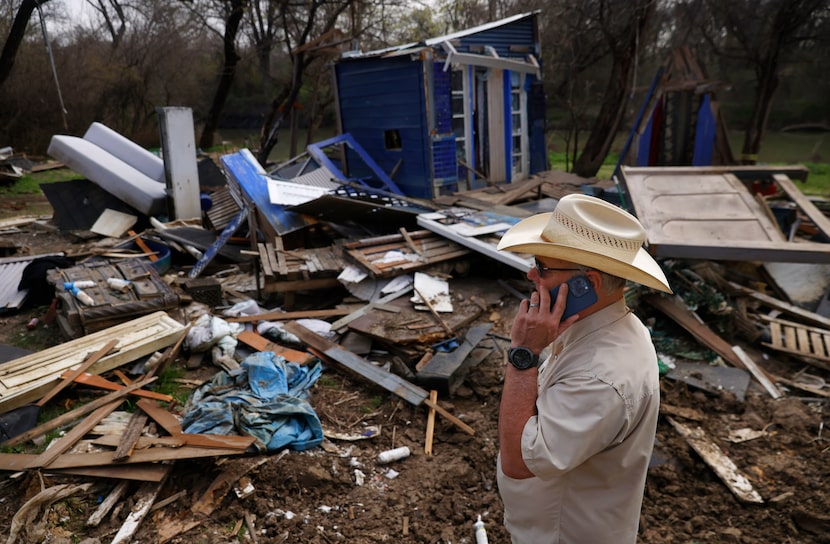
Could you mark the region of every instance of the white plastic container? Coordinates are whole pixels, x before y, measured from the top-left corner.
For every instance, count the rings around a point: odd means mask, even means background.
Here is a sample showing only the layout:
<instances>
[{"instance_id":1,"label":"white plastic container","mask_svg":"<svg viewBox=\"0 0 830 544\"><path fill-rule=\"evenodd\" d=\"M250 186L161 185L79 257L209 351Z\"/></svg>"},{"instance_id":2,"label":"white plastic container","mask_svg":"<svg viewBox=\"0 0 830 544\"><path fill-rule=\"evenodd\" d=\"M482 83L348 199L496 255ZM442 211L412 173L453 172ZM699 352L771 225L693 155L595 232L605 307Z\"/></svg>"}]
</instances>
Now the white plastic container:
<instances>
[{"instance_id":1,"label":"white plastic container","mask_svg":"<svg viewBox=\"0 0 830 544\"><path fill-rule=\"evenodd\" d=\"M111 289L122 292L126 291L130 287L131 281L118 278L107 278L107 284Z\"/></svg>"},{"instance_id":2,"label":"white plastic container","mask_svg":"<svg viewBox=\"0 0 830 544\"><path fill-rule=\"evenodd\" d=\"M408 446L403 446L393 449L384 451L378 454L377 458L377 462L383 464L389 463L409 457L411 452Z\"/></svg>"}]
</instances>

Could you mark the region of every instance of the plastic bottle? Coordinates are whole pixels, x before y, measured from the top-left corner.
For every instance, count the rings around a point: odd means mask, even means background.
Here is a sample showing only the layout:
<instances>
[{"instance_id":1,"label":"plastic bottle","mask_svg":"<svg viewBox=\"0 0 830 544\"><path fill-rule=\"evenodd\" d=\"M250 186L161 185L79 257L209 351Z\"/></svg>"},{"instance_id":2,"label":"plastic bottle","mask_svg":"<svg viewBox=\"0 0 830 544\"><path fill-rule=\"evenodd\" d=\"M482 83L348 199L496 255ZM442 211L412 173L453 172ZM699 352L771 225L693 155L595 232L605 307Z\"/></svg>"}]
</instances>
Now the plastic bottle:
<instances>
[{"instance_id":1,"label":"plastic bottle","mask_svg":"<svg viewBox=\"0 0 830 544\"><path fill-rule=\"evenodd\" d=\"M97 284L91 280L81 280L83 281L64 282L64 289L70 291L74 288L80 289L93 287Z\"/></svg>"},{"instance_id":2,"label":"plastic bottle","mask_svg":"<svg viewBox=\"0 0 830 544\"><path fill-rule=\"evenodd\" d=\"M118 278L107 278L107 284L110 288L114 290L123 292L127 290L131 285L131 281Z\"/></svg>"},{"instance_id":3,"label":"plastic bottle","mask_svg":"<svg viewBox=\"0 0 830 544\"><path fill-rule=\"evenodd\" d=\"M70 290L73 295L84 304L88 306L91 306L95 304L94 300L87 294L78 287L72 287Z\"/></svg>"},{"instance_id":4,"label":"plastic bottle","mask_svg":"<svg viewBox=\"0 0 830 544\"><path fill-rule=\"evenodd\" d=\"M474 524L474 532L475 536L476 544L488 544L488 538L486 532L485 525L481 518L479 514L477 520Z\"/></svg>"},{"instance_id":5,"label":"plastic bottle","mask_svg":"<svg viewBox=\"0 0 830 544\"><path fill-rule=\"evenodd\" d=\"M406 445L401 447L385 451L378 454L377 459L378 463L384 464L403 459L407 457L411 454L410 450Z\"/></svg>"}]
</instances>

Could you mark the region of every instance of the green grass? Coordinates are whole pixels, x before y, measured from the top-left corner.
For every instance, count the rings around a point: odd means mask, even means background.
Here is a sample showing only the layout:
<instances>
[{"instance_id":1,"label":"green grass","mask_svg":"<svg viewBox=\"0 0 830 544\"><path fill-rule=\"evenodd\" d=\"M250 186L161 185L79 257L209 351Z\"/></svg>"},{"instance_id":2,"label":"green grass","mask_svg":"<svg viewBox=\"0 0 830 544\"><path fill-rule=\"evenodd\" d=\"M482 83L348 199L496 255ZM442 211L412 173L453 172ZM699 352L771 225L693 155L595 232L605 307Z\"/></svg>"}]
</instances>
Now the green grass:
<instances>
[{"instance_id":1,"label":"green grass","mask_svg":"<svg viewBox=\"0 0 830 544\"><path fill-rule=\"evenodd\" d=\"M68 168L57 168L34 173L26 174L12 184L0 186L0 195L10 196L30 194L41 194L40 185L49 183L79 179L83 179L82 175L75 172Z\"/></svg>"}]
</instances>

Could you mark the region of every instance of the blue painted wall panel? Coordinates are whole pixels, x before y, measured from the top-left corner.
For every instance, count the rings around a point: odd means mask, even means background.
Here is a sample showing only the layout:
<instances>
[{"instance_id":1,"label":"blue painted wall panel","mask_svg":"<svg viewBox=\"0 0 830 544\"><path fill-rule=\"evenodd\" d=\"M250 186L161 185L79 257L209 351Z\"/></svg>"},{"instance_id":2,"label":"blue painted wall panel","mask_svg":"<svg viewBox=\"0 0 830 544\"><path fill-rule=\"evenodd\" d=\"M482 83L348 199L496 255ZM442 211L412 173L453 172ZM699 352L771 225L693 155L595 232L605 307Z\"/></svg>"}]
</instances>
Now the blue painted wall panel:
<instances>
[{"instance_id":1,"label":"blue painted wall panel","mask_svg":"<svg viewBox=\"0 0 830 544\"><path fill-rule=\"evenodd\" d=\"M432 198L431 187L432 170L430 162L430 143L428 129L423 60L404 55L388 59L374 58L353 60L338 63L335 68L343 131L351 134L388 175L397 166L393 180L407 195L422 198ZM364 172L362 165L347 153L350 175L356 177L369 176L369 171ZM401 149L387 149L384 137L386 131L397 131L401 142Z\"/></svg>"}]
</instances>

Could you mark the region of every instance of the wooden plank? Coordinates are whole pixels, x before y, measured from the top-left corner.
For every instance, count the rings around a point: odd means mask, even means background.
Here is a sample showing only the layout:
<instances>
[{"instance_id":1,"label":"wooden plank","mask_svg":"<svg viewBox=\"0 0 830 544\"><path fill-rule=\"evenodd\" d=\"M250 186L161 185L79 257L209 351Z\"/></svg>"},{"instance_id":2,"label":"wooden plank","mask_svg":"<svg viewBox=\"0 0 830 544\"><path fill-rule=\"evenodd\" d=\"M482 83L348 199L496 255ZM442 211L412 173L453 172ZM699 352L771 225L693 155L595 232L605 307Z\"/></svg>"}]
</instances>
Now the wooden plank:
<instances>
[{"instance_id":1,"label":"wooden plank","mask_svg":"<svg viewBox=\"0 0 830 544\"><path fill-rule=\"evenodd\" d=\"M85 385L113 391L122 390L125 386L106 379L101 376L87 373L84 373L74 378L75 382ZM152 391L141 389L132 391L131 395L168 402L173 400L172 396Z\"/></svg>"},{"instance_id":2,"label":"wooden plank","mask_svg":"<svg viewBox=\"0 0 830 544\"><path fill-rule=\"evenodd\" d=\"M305 290L311 290L332 288L341 286L340 282L335 278L321 278L317 279L298 280L288 281L279 281L266 283L264 290L268 293L284 293Z\"/></svg>"},{"instance_id":3,"label":"wooden plank","mask_svg":"<svg viewBox=\"0 0 830 544\"><path fill-rule=\"evenodd\" d=\"M79 418L84 416L111 402L121 399L134 390L149 384L156 380L156 376L135 383L119 391L115 391L50 420L30 430L20 434L7 440L0 445L10 447L24 443L72 422Z\"/></svg>"},{"instance_id":4,"label":"wooden plank","mask_svg":"<svg viewBox=\"0 0 830 544\"><path fill-rule=\"evenodd\" d=\"M804 309L798 306L793 305L774 297L769 296L765 294L733 282L728 282L729 287L739 293L750 297L760 302L773 309L788 313L809 325L830 329L830 318L821 315Z\"/></svg>"},{"instance_id":5,"label":"wooden plank","mask_svg":"<svg viewBox=\"0 0 830 544\"><path fill-rule=\"evenodd\" d=\"M772 176L778 185L799 208L815 225L826 238L830 238L830 220L799 190L786 174L775 174Z\"/></svg>"},{"instance_id":6,"label":"wooden plank","mask_svg":"<svg viewBox=\"0 0 830 544\"><path fill-rule=\"evenodd\" d=\"M782 341L783 337L783 333L780 324L777 322L770 322L770 329L771 333L772 347L779 348L783 348L784 346Z\"/></svg>"},{"instance_id":7,"label":"wooden plank","mask_svg":"<svg viewBox=\"0 0 830 544\"><path fill-rule=\"evenodd\" d=\"M285 347L270 341L266 338L252 331L242 331L237 337L238 340L260 352L269 351L285 358L287 360L302 365L312 362L315 358L312 354L305 352Z\"/></svg>"},{"instance_id":8,"label":"wooden plank","mask_svg":"<svg viewBox=\"0 0 830 544\"><path fill-rule=\"evenodd\" d=\"M458 347L453 352L437 352L416 373L416 381L425 388L437 390L444 395L453 394L463 380L465 375L463 363L473 350L485 337L492 327L491 322L471 327Z\"/></svg>"},{"instance_id":9,"label":"wooden plank","mask_svg":"<svg viewBox=\"0 0 830 544\"><path fill-rule=\"evenodd\" d=\"M184 327L165 312L159 311L23 357L11 361L0 368L0 414L41 398L67 369L73 368L81 362L91 347L99 346L111 339L118 339L120 348L118 352L105 356L87 370L93 374L101 374L175 343Z\"/></svg>"},{"instance_id":10,"label":"wooden plank","mask_svg":"<svg viewBox=\"0 0 830 544\"><path fill-rule=\"evenodd\" d=\"M142 484L138 490L132 494L131 499L132 507L126 519L112 540L111 544L125 544L129 543L143 520L150 511L158 496L167 478L163 478L161 482L149 482ZM168 473L172 471L173 465L166 465Z\"/></svg>"},{"instance_id":11,"label":"wooden plank","mask_svg":"<svg viewBox=\"0 0 830 544\"><path fill-rule=\"evenodd\" d=\"M748 479L739 471L737 467L722 451L717 445L708 438L703 430L699 427L694 428L688 427L670 417L666 417L678 432L701 457L706 464L710 466L724 483L737 498L744 503L763 504L763 499L753 488Z\"/></svg>"},{"instance_id":12,"label":"wooden plank","mask_svg":"<svg viewBox=\"0 0 830 544\"><path fill-rule=\"evenodd\" d=\"M799 350L806 355L819 355L814 353L810 344L809 339L809 334L807 330L802 328L796 328L797 345Z\"/></svg>"},{"instance_id":13,"label":"wooden plank","mask_svg":"<svg viewBox=\"0 0 830 544\"><path fill-rule=\"evenodd\" d=\"M347 309L332 308L332 309L298 311L288 312L267 312L254 315L230 316L223 318L229 322L238 322L247 323L276 320L278 321L311 318L324 318L348 315L351 312Z\"/></svg>"},{"instance_id":14,"label":"wooden plank","mask_svg":"<svg viewBox=\"0 0 830 544\"><path fill-rule=\"evenodd\" d=\"M172 436L177 436L183 434L182 428L178 419L172 414L164 409L155 402L143 399L138 401L137 406L141 409L160 426Z\"/></svg>"},{"instance_id":15,"label":"wooden plank","mask_svg":"<svg viewBox=\"0 0 830 544\"><path fill-rule=\"evenodd\" d=\"M433 408L429 408L428 413L426 432L424 452L427 456L432 456L433 452L434 429L436 412ZM432 389L429 394L429 399L433 404L437 404L438 396L438 391Z\"/></svg>"},{"instance_id":16,"label":"wooden plank","mask_svg":"<svg viewBox=\"0 0 830 544\"><path fill-rule=\"evenodd\" d=\"M258 254L259 258L261 267L265 276L270 277L274 277L274 271L271 265L266 244L262 243L257 243Z\"/></svg>"},{"instance_id":17,"label":"wooden plank","mask_svg":"<svg viewBox=\"0 0 830 544\"><path fill-rule=\"evenodd\" d=\"M69 449L88 432L104 418L113 412L122 402L120 399L111 402L99 408L77 425L73 429L51 444L49 448L39 455L26 468L28 469L39 468L47 466L59 456Z\"/></svg>"},{"instance_id":18,"label":"wooden plank","mask_svg":"<svg viewBox=\"0 0 830 544\"><path fill-rule=\"evenodd\" d=\"M113 487L113 488L107 496L90 516L85 525L94 527L98 526L103 519L127 491L129 483L125 481L121 481ZM164 470L165 476L168 472L165 467Z\"/></svg>"},{"instance_id":19,"label":"wooden plank","mask_svg":"<svg viewBox=\"0 0 830 544\"><path fill-rule=\"evenodd\" d=\"M370 381L416 406L421 404L428 396L427 391L387 371L372 364L353 353L342 348L336 344L295 322L290 322L285 325L285 330L297 336L301 341L323 354L329 360L336 362L342 367Z\"/></svg>"},{"instance_id":20,"label":"wooden plank","mask_svg":"<svg viewBox=\"0 0 830 544\"><path fill-rule=\"evenodd\" d=\"M147 414L138 407L132 415L122 436L118 443L113 458L113 462L120 462L127 458L132 454L148 420Z\"/></svg>"},{"instance_id":21,"label":"wooden plank","mask_svg":"<svg viewBox=\"0 0 830 544\"><path fill-rule=\"evenodd\" d=\"M284 249L283 241L281 236L277 236L274 238L275 254L277 261L277 270L280 275L287 275L288 273L285 256Z\"/></svg>"},{"instance_id":22,"label":"wooden plank","mask_svg":"<svg viewBox=\"0 0 830 544\"><path fill-rule=\"evenodd\" d=\"M735 353L730 345L706 325L695 312L691 311L679 297L670 297L654 294L647 294L644 300L671 318L696 338L701 343L709 348L735 367L747 370L743 362Z\"/></svg>"},{"instance_id":23,"label":"wooden plank","mask_svg":"<svg viewBox=\"0 0 830 544\"><path fill-rule=\"evenodd\" d=\"M783 396L781 392L770 379L766 374L746 352L739 346L736 345L731 347L738 357L740 357L746 367L753 376L767 391L773 399L777 399Z\"/></svg>"}]
</instances>

